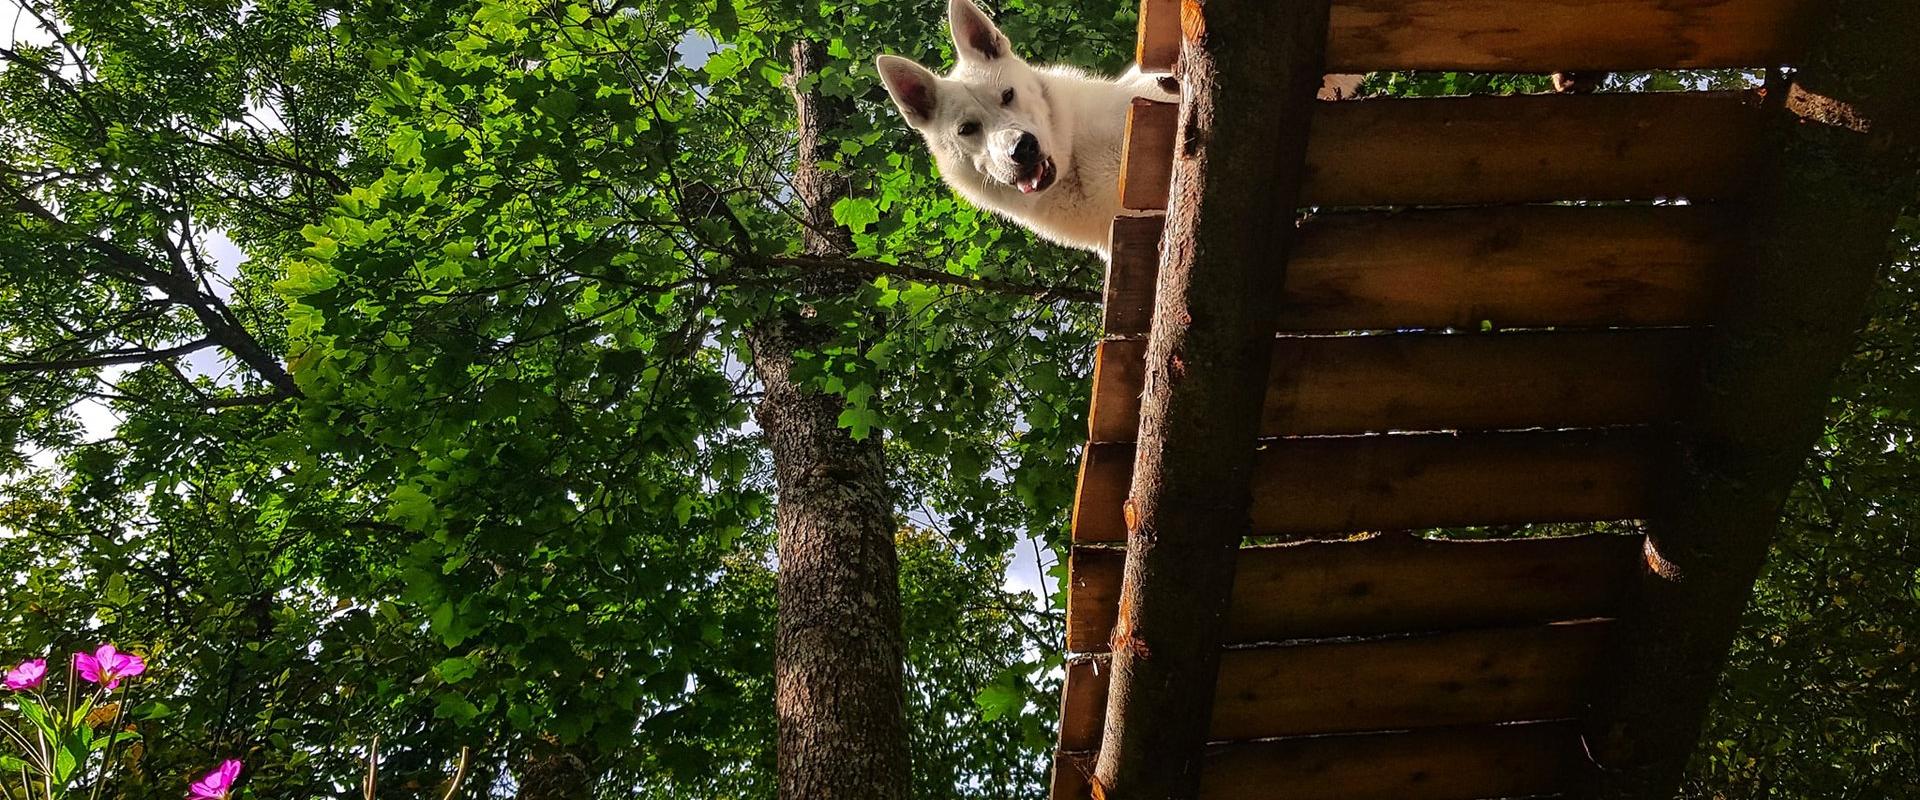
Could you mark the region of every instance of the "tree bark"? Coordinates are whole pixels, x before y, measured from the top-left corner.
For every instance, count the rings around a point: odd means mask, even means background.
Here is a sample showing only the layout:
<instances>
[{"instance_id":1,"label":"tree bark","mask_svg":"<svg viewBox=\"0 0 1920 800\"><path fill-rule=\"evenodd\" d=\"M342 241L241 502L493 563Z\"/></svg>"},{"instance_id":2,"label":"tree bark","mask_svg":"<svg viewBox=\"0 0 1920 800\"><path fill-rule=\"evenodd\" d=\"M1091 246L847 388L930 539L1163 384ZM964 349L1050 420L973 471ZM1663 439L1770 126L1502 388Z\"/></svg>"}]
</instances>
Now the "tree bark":
<instances>
[{"instance_id":1,"label":"tree bark","mask_svg":"<svg viewBox=\"0 0 1920 800\"><path fill-rule=\"evenodd\" d=\"M1151 333L1133 482L1127 503L1128 547L1113 647L1113 672L1103 740L1092 778L1092 792L1103 800L1170 800L1195 797L1215 684L1221 638L1238 547L1250 530L1250 480L1282 271L1293 236L1309 118L1322 80L1328 1L1200 0L1182 6L1183 54L1176 68L1184 96L1172 178L1172 191Z\"/></svg>"},{"instance_id":2,"label":"tree bark","mask_svg":"<svg viewBox=\"0 0 1920 800\"><path fill-rule=\"evenodd\" d=\"M1773 168L1756 196L1749 232L1753 269L1735 288L1713 334L1700 386L1680 429L1680 441L1649 534L1638 599L1627 615L1619 648L1624 661L1601 694L1587 732L1589 750L1602 771L1592 796L1654 800L1673 797L1692 752L1753 582L1762 567L1787 495L1822 428L1832 380L1847 353L1877 276L1893 256L1891 232L1899 212L1915 200L1920 99L1913 76L1920 70L1920 5L1908 0L1853 0L1833 4L1809 60L1790 86L1771 87L1768 102L1780 107L1772 132Z\"/></svg>"},{"instance_id":3,"label":"tree bark","mask_svg":"<svg viewBox=\"0 0 1920 800\"><path fill-rule=\"evenodd\" d=\"M904 654L892 494L879 433L858 440L839 424L844 398L822 392L795 376L796 353L817 352L834 336L801 307L781 305L747 331L755 370L766 392L755 414L772 452L778 495L778 625L775 656L779 795L790 800L905 800L910 781L904 710ZM825 45L803 41L791 48L799 134L795 193L806 209L805 251L812 257L845 257L852 249L849 235L832 221L831 206L851 192L846 180L816 168L817 161L832 154L832 143L824 136L854 114L849 100L822 96L800 89L825 61ZM859 282L842 275L815 272L800 279L799 294L823 299L850 294Z\"/></svg>"}]
</instances>

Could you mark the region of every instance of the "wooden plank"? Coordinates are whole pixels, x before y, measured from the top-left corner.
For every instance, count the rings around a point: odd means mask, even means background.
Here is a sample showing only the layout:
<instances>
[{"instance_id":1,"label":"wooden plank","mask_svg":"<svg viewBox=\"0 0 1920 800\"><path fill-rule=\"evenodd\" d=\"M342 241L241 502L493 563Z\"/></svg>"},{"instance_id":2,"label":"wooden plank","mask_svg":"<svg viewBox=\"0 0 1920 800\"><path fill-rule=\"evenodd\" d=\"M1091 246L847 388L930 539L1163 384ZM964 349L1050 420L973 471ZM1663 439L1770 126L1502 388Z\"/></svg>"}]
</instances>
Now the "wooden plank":
<instances>
[{"instance_id":1,"label":"wooden plank","mask_svg":"<svg viewBox=\"0 0 1920 800\"><path fill-rule=\"evenodd\" d=\"M1092 800L1090 779L1094 764L1093 754L1064 752L1055 755L1049 795L1054 800Z\"/></svg>"},{"instance_id":2,"label":"wooden plank","mask_svg":"<svg viewBox=\"0 0 1920 800\"><path fill-rule=\"evenodd\" d=\"M1108 697L1109 662L1106 658L1082 657L1067 662L1062 698L1059 746L1061 750L1091 750L1099 747Z\"/></svg>"},{"instance_id":3,"label":"wooden plank","mask_svg":"<svg viewBox=\"0 0 1920 800\"><path fill-rule=\"evenodd\" d=\"M1348 541L1312 541L1244 548L1239 557L1224 643L1239 644L1306 638L1408 633L1519 625L1614 616L1635 576L1644 541L1638 536L1602 535L1485 541L1450 541L1395 535ZM1076 547L1069 556L1070 586L1066 646L1072 652L1105 652L1114 622L1122 567L1120 550Z\"/></svg>"},{"instance_id":4,"label":"wooden plank","mask_svg":"<svg viewBox=\"0 0 1920 800\"><path fill-rule=\"evenodd\" d=\"M1584 762L1578 734L1572 726L1559 723L1429 730L1368 735L1318 737L1220 745L1211 748L1203 772L1201 797L1207 800L1471 800L1556 794L1573 788L1584 774Z\"/></svg>"},{"instance_id":5,"label":"wooden plank","mask_svg":"<svg viewBox=\"0 0 1920 800\"><path fill-rule=\"evenodd\" d=\"M1289 736L1368 732L1463 725L1570 719L1580 714L1614 628L1612 620L1589 620L1548 625L1449 632L1405 638L1301 643L1228 650L1221 654L1208 735L1209 741L1233 741ZM1105 707L1105 693L1090 685L1108 681L1107 658L1092 655L1070 663L1062 713L1062 750L1097 745Z\"/></svg>"},{"instance_id":6,"label":"wooden plank","mask_svg":"<svg viewBox=\"0 0 1920 800\"><path fill-rule=\"evenodd\" d=\"M1136 62L1142 72L1171 72L1180 52L1180 12L1178 0L1141 0L1138 25Z\"/></svg>"},{"instance_id":7,"label":"wooden plank","mask_svg":"<svg viewBox=\"0 0 1920 800\"><path fill-rule=\"evenodd\" d=\"M1281 329L1302 331L1456 326L1476 330L1483 321L1502 327L1684 325L1710 321L1722 289L1743 258L1733 214L1723 209L1693 206L1586 207L1538 206L1533 207L1320 215L1308 220L1289 266Z\"/></svg>"},{"instance_id":8,"label":"wooden plank","mask_svg":"<svg viewBox=\"0 0 1920 800\"><path fill-rule=\"evenodd\" d=\"M1222 657L1210 735L1217 740L1241 740L1279 736L1393 730L1420 727L1572 718L1579 713L1610 634L1611 621L1592 621L1529 627L1453 632L1413 638L1286 645L1229 651Z\"/></svg>"},{"instance_id":9,"label":"wooden plank","mask_svg":"<svg viewBox=\"0 0 1920 800\"><path fill-rule=\"evenodd\" d=\"M1749 183L1760 155L1758 131L1761 119L1756 96L1747 92L1675 92L1570 95L1485 96L1322 103L1313 118L1302 206L1441 206L1585 200L1609 201L1683 197L1698 200L1738 197Z\"/></svg>"},{"instance_id":10,"label":"wooden plank","mask_svg":"<svg viewBox=\"0 0 1920 800\"><path fill-rule=\"evenodd\" d=\"M1681 387L1689 385L1703 338L1699 331L1672 329L1523 332L1496 334L1426 334L1279 338L1275 342L1260 430L1262 436L1334 435L1377 432L1589 427L1667 422L1676 416ZM1127 441L1138 427L1138 398L1144 383L1144 342L1115 340L1099 346L1091 426L1094 441Z\"/></svg>"},{"instance_id":11,"label":"wooden plank","mask_svg":"<svg viewBox=\"0 0 1920 800\"><path fill-rule=\"evenodd\" d=\"M1122 208L1139 211L1157 211L1166 209L1170 190L1173 155L1179 105L1136 97L1132 102L1128 117L1120 182Z\"/></svg>"},{"instance_id":12,"label":"wooden plank","mask_svg":"<svg viewBox=\"0 0 1920 800\"><path fill-rule=\"evenodd\" d=\"M1152 312L1161 238L1165 219L1163 215L1139 217L1119 217L1114 220L1110 232L1110 257L1106 275L1103 299L1104 326L1109 329L1131 325L1137 326L1131 333L1145 334Z\"/></svg>"},{"instance_id":13,"label":"wooden plank","mask_svg":"<svg viewBox=\"0 0 1920 800\"><path fill-rule=\"evenodd\" d=\"M1267 440L1256 454L1251 535L1313 536L1365 531L1420 529L1438 527L1638 519L1647 516L1649 481L1660 441L1649 430L1563 431L1363 436ZM1122 510L1131 481L1133 445L1124 443L1090 443L1084 455L1074 521L1075 543L1124 541L1127 533Z\"/></svg>"},{"instance_id":14,"label":"wooden plank","mask_svg":"<svg viewBox=\"0 0 1920 800\"><path fill-rule=\"evenodd\" d=\"M1124 567L1124 550L1111 548L1072 547L1069 554L1069 585L1065 647L1072 653L1105 652L1109 650L1109 640L1117 617L1121 578ZM1237 577L1233 606L1242 604ZM1242 559L1252 551L1243 550ZM1230 610L1229 629L1232 627Z\"/></svg>"},{"instance_id":15,"label":"wooden plank","mask_svg":"<svg viewBox=\"0 0 1920 800\"><path fill-rule=\"evenodd\" d=\"M1823 5L1815 0L1395 0L1339 0L1333 4L1327 57L1329 71L1424 70L1545 73L1563 70L1639 70L1669 68L1760 67L1796 63L1805 50L1807 13Z\"/></svg>"},{"instance_id":16,"label":"wooden plank","mask_svg":"<svg viewBox=\"0 0 1920 800\"><path fill-rule=\"evenodd\" d=\"M1723 288L1742 262L1737 220L1726 210L1706 206L1516 207L1321 214L1306 220L1289 263L1278 328L1290 332L1460 327L1477 330L1484 321L1501 327L1693 325L1710 321ZM1105 329L1111 337L1145 334L1151 310L1152 270L1134 263L1127 275L1131 287L1145 286L1146 296L1109 294Z\"/></svg>"}]
</instances>

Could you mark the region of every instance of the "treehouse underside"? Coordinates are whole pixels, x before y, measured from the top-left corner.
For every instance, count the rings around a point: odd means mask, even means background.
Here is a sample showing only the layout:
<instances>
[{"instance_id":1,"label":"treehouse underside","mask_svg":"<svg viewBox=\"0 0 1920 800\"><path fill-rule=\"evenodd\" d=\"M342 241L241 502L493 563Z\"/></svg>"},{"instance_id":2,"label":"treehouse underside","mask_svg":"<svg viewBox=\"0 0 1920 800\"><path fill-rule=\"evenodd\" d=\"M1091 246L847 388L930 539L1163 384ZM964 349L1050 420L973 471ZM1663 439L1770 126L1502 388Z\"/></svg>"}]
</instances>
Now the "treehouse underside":
<instances>
[{"instance_id":1,"label":"treehouse underside","mask_svg":"<svg viewBox=\"0 0 1920 800\"><path fill-rule=\"evenodd\" d=\"M1714 337L1753 276L1755 210L1782 98L1757 90L1314 101L1297 196L1312 211L1272 263L1245 266L1282 272L1252 470L1250 524L1236 561L1218 659L1207 709L1199 796L1223 800L1462 800L1590 793L1601 771L1592 709L1622 692L1623 619L1661 611L1643 588L1661 566L1642 530L1689 513L1671 493L1692 416L1704 412L1698 389L1727 340ZM1166 224L1182 107L1140 100L1131 114L1122 196L1141 216L1116 219L1090 425L1073 522L1067 670L1053 798L1115 797L1096 780L1096 754L1117 729L1108 718L1112 654L1129 597L1184 588L1123 585L1130 526L1128 506L1152 368L1147 359ZM1761 69L1801 63L1826 4L1806 0L1335 0L1323 57L1328 73L1427 70L1520 73L1706 68ZM1138 46L1143 70L1171 70L1182 51L1182 3L1144 0ZM1543 536L1537 523L1612 523L1578 535Z\"/></svg>"}]
</instances>

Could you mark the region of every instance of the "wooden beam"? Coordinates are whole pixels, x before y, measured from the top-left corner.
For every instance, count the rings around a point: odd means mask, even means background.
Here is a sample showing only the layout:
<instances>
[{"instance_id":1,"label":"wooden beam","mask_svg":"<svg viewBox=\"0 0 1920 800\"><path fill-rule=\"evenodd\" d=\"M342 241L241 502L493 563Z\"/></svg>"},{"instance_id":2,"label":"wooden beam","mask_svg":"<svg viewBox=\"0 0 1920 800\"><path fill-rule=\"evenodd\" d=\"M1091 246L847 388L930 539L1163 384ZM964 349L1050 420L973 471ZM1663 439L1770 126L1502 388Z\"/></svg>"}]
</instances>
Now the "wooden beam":
<instances>
[{"instance_id":1,"label":"wooden beam","mask_svg":"<svg viewBox=\"0 0 1920 800\"><path fill-rule=\"evenodd\" d=\"M1178 0L1141 0L1138 24L1136 63L1144 72L1166 72L1172 70L1180 50L1180 10Z\"/></svg>"},{"instance_id":2,"label":"wooden beam","mask_svg":"<svg viewBox=\"0 0 1920 800\"><path fill-rule=\"evenodd\" d=\"M1766 171L1750 228L1754 270L1736 286L1707 353L1705 372L1683 426L1679 454L1662 480L1636 605L1625 619L1622 668L1613 672L1588 735L1605 777L1592 794L1606 798L1645 800L1673 797L1751 588L1775 531L1780 509L1807 455L1821 433L1832 379L1847 353L1878 274L1893 257L1891 232L1898 215L1920 192L1920 88L1911 78L1920 68L1920 5L1909 0L1839 0L1833 3L1794 87L1774 86L1771 95L1788 100L1771 123Z\"/></svg>"},{"instance_id":3,"label":"wooden beam","mask_svg":"<svg viewBox=\"0 0 1920 800\"><path fill-rule=\"evenodd\" d=\"M1121 206L1136 211L1158 211L1166 209L1169 196L1172 166L1170 155L1175 143L1179 106L1175 104L1137 98L1132 101L1127 120L1120 184Z\"/></svg>"},{"instance_id":4,"label":"wooden beam","mask_svg":"<svg viewBox=\"0 0 1920 800\"><path fill-rule=\"evenodd\" d=\"M1531 428L1573 428L1670 422L1677 414L1681 388L1696 372L1700 331L1679 329L1542 331L1495 334L1424 334L1279 338L1274 344L1259 432L1263 436L1339 435L1392 431L1476 431ZM1094 441L1130 441L1138 427L1138 400L1144 381L1144 341L1110 339L1098 347L1090 427Z\"/></svg>"},{"instance_id":5,"label":"wooden beam","mask_svg":"<svg viewBox=\"0 0 1920 800\"><path fill-rule=\"evenodd\" d=\"M1696 325L1710 323L1725 284L1741 270L1741 224L1731 211L1709 206L1525 206L1515 207L1318 214L1304 222L1289 263L1277 324L1284 333L1457 327L1475 331L1485 322L1497 327L1615 327ZM1109 336L1138 336L1148 329L1154 262L1130 260L1127 272L1119 272L1121 238L1116 226L1115 266L1110 272L1105 324ZM1151 243L1134 252L1157 255L1157 229Z\"/></svg>"},{"instance_id":6,"label":"wooden beam","mask_svg":"<svg viewBox=\"0 0 1920 800\"><path fill-rule=\"evenodd\" d=\"M1145 334L1151 317L1164 215L1139 217L1121 217L1115 219L1110 230L1110 256L1103 292L1103 327L1110 334Z\"/></svg>"},{"instance_id":7,"label":"wooden beam","mask_svg":"<svg viewBox=\"0 0 1920 800\"><path fill-rule=\"evenodd\" d=\"M1289 736L1371 732L1464 725L1571 719L1584 708L1592 679L1602 668L1613 623L1609 620L1589 620L1548 625L1447 632L1400 638L1312 642L1230 649L1223 652L1207 738L1217 743ZM1099 686L1109 678L1106 657L1082 657L1069 663L1062 731L1097 731L1104 707L1086 702L1105 698ZM1062 735L1063 750L1096 745L1098 740Z\"/></svg>"},{"instance_id":8,"label":"wooden beam","mask_svg":"<svg viewBox=\"0 0 1920 800\"><path fill-rule=\"evenodd\" d=\"M1091 793L1102 800L1190 800L1198 794L1200 762L1235 557L1247 525L1256 431L1281 275L1261 265L1285 262L1295 227L1308 130L1322 80L1328 0L1190 0L1181 4L1182 53L1175 73L1183 92L1172 173L1172 192L1147 361L1141 428L1128 500L1129 542L1105 730L1091 782Z\"/></svg>"},{"instance_id":9,"label":"wooden beam","mask_svg":"<svg viewBox=\"0 0 1920 800\"><path fill-rule=\"evenodd\" d=\"M1223 655L1210 735L1215 740L1246 740L1278 736L1379 731L1466 724L1568 719L1581 712L1590 680L1601 669L1610 621L1585 621L1533 627L1448 632L1407 638L1306 643L1232 650Z\"/></svg>"},{"instance_id":10,"label":"wooden beam","mask_svg":"<svg viewBox=\"0 0 1920 800\"><path fill-rule=\"evenodd\" d=\"M1327 58L1330 71L1426 70L1543 73L1565 70L1617 71L1683 68L1766 67L1797 62L1804 50L1807 13L1822 5L1818 0L1728 0L1681 3L1656 0L1341 0L1333 5Z\"/></svg>"},{"instance_id":11,"label":"wooden beam","mask_svg":"<svg viewBox=\"0 0 1920 800\"><path fill-rule=\"evenodd\" d=\"M1108 698L1110 663L1105 657L1083 656L1068 661L1062 692L1060 723L1059 749L1063 751L1091 751L1099 746Z\"/></svg>"},{"instance_id":12,"label":"wooden beam","mask_svg":"<svg viewBox=\"0 0 1920 800\"><path fill-rule=\"evenodd\" d=\"M1613 201L1684 197L1697 201L1740 196L1754 173L1760 118L1756 96L1747 92L1674 92L1571 95L1482 96L1323 103L1315 114L1303 203L1314 206L1442 206L1586 200Z\"/></svg>"},{"instance_id":13,"label":"wooden beam","mask_svg":"<svg viewBox=\"0 0 1920 800\"><path fill-rule=\"evenodd\" d=\"M1205 766L1202 795L1205 800L1464 800L1470 798L1527 797L1558 794L1576 784L1585 771L1578 736L1567 724L1547 723L1539 724L1421 730L1412 732L1302 738L1224 745L1212 748Z\"/></svg>"},{"instance_id":14,"label":"wooden beam","mask_svg":"<svg viewBox=\"0 0 1920 800\"><path fill-rule=\"evenodd\" d=\"M1230 645L1292 639L1424 632L1519 625L1615 616L1633 579L1642 543L1640 536L1600 535L1481 541L1432 540L1400 535L1376 536L1361 540L1315 541L1244 548L1240 554L1223 643ZM1124 553L1110 548L1075 547L1070 555L1067 650L1081 653L1106 652L1115 619Z\"/></svg>"},{"instance_id":15,"label":"wooden beam","mask_svg":"<svg viewBox=\"0 0 1920 800\"><path fill-rule=\"evenodd\" d=\"M1243 523L1224 526L1233 535L1326 536L1357 532L1462 526L1639 519L1648 514L1650 488L1663 439L1649 430L1613 430L1362 436L1268 440L1252 464L1251 530ZM1092 443L1084 456L1072 534L1076 543L1129 541L1123 508L1135 458L1131 443Z\"/></svg>"}]
</instances>

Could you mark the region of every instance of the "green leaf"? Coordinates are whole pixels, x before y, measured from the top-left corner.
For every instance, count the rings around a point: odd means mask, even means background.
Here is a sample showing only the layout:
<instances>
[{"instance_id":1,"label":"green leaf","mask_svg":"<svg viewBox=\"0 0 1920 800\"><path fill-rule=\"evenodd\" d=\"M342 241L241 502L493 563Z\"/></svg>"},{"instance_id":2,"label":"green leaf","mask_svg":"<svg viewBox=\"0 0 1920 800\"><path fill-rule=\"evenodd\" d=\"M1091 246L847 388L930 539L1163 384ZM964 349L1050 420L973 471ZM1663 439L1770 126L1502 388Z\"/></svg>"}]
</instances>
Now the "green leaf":
<instances>
[{"instance_id":1,"label":"green leaf","mask_svg":"<svg viewBox=\"0 0 1920 800\"><path fill-rule=\"evenodd\" d=\"M1024 697L1018 689L1006 683L996 682L982 689L974 698L975 705L981 710L981 716L984 721L990 722L1008 714L1016 712L1024 706Z\"/></svg>"},{"instance_id":2,"label":"green leaf","mask_svg":"<svg viewBox=\"0 0 1920 800\"><path fill-rule=\"evenodd\" d=\"M569 120L574 116L579 104L577 95L568 90L556 88L545 93L536 104L537 108L558 120L564 121Z\"/></svg>"},{"instance_id":3,"label":"green leaf","mask_svg":"<svg viewBox=\"0 0 1920 800\"><path fill-rule=\"evenodd\" d=\"M478 667L472 660L462 657L450 657L440 662L435 669L441 680L450 684L458 683L472 677L477 671Z\"/></svg>"},{"instance_id":4,"label":"green leaf","mask_svg":"<svg viewBox=\"0 0 1920 800\"><path fill-rule=\"evenodd\" d=\"M862 197L846 197L836 202L832 209L832 214L835 221L856 233L863 232L867 227L880 219L879 211L873 200Z\"/></svg>"},{"instance_id":5,"label":"green leaf","mask_svg":"<svg viewBox=\"0 0 1920 800\"><path fill-rule=\"evenodd\" d=\"M481 713L480 709L465 697L459 694L451 693L444 693L439 696L437 705L433 713L436 718L443 719L449 719L461 724L469 723Z\"/></svg>"}]
</instances>

